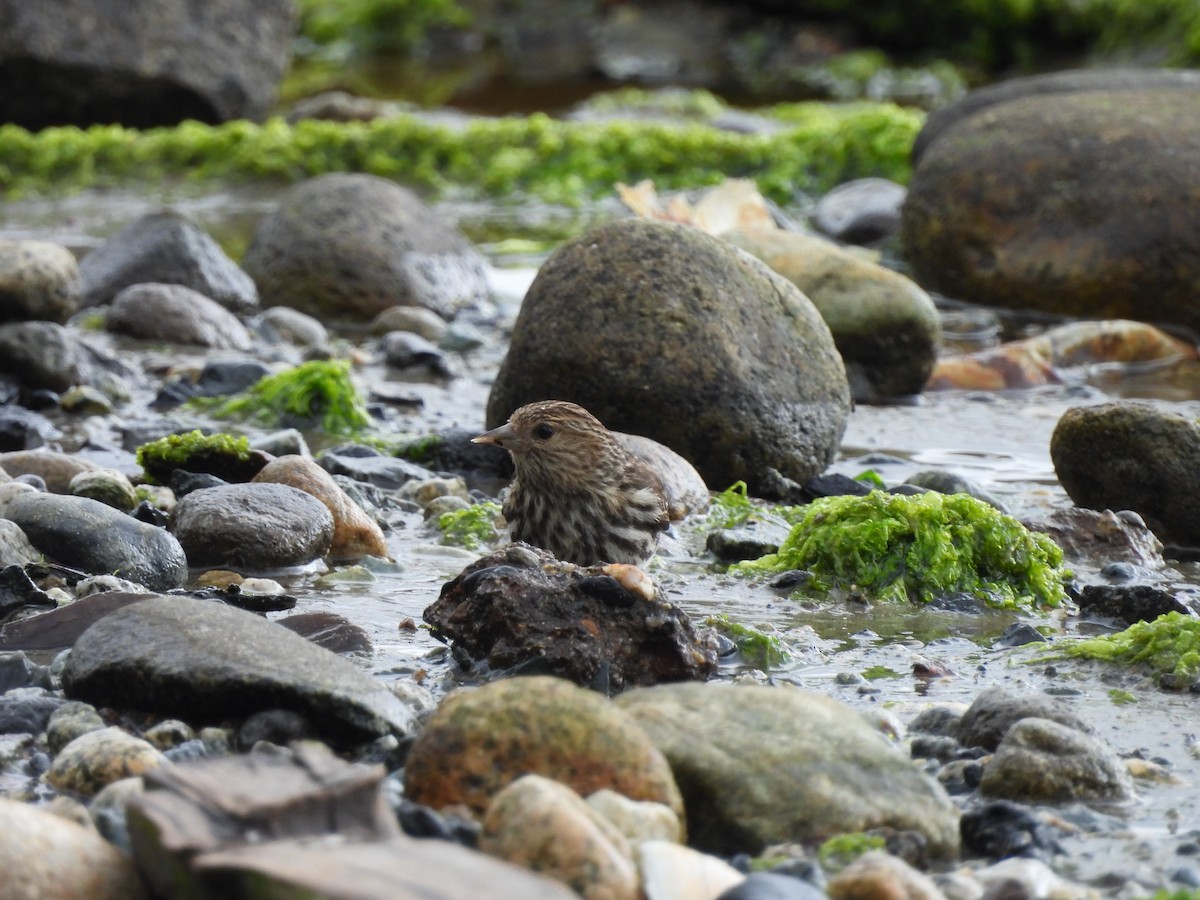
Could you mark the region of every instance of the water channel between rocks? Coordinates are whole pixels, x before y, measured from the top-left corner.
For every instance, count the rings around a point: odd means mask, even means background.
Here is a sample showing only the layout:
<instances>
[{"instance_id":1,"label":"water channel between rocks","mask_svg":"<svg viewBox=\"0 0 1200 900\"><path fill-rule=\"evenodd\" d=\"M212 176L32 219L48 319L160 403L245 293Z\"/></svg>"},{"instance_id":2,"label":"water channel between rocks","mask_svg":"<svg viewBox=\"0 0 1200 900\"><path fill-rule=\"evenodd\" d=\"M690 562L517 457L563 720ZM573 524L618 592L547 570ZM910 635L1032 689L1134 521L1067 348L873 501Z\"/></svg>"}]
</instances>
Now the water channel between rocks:
<instances>
[{"instance_id":1,"label":"water channel between rocks","mask_svg":"<svg viewBox=\"0 0 1200 900\"><path fill-rule=\"evenodd\" d=\"M1064 841L1070 862L1058 867L1063 874L1090 882L1113 870L1152 884L1186 861L1175 855L1181 836L1200 828L1200 761L1192 750L1197 697L1160 691L1150 679L1100 664L1073 661L1031 662L1039 652L991 650L992 642L1019 617L1055 636L1088 627L1076 622L997 612L980 615L850 603L803 605L763 585L718 574L703 553L702 536L683 527L677 545L650 566L669 596L697 620L722 612L735 621L778 632L792 650L792 659L769 673L750 674L824 693L904 725L929 702L969 703L983 688L993 685L1064 696L1117 752L1165 760L1178 783L1139 784L1139 802L1114 814L1066 809L1063 816L1080 830ZM967 477L1008 504L1014 514L1026 517L1071 504L1055 478L1048 450L1053 427L1065 408L1098 399L1095 389L1059 386L1032 392L997 395L931 394L913 406L858 406L851 415L835 470L852 476L871 467L891 485L922 469L945 469ZM332 611L367 629L374 643L374 654L355 662L384 680L416 674L439 694L451 685L449 653L420 626L423 611L437 596L441 586L479 554L439 544L439 535L414 514L387 536L398 571L376 573L373 580L319 586L311 573L281 580L298 597L297 612ZM87 195L59 201L29 201L0 205L0 239L35 238L55 240L81 252L159 203L140 195ZM489 380L500 357L486 354L463 360L461 375L446 384L405 383L424 403L402 423L416 435L450 427L482 428ZM235 249L275 195L260 192L187 199L174 203ZM556 215L449 206L448 214L487 249L482 232L502 240L505 221L513 222L513 236L522 237ZM515 309L538 260L492 271L500 302ZM1196 589L1200 575L1192 564L1177 564L1163 580ZM931 678L914 675L914 664L926 662L948 674ZM117 444L101 420L88 425L89 433ZM366 382L393 377L370 365L360 373ZM749 673L748 667L728 663L719 678ZM1197 403L1175 403L1182 412L1197 413Z\"/></svg>"}]
</instances>

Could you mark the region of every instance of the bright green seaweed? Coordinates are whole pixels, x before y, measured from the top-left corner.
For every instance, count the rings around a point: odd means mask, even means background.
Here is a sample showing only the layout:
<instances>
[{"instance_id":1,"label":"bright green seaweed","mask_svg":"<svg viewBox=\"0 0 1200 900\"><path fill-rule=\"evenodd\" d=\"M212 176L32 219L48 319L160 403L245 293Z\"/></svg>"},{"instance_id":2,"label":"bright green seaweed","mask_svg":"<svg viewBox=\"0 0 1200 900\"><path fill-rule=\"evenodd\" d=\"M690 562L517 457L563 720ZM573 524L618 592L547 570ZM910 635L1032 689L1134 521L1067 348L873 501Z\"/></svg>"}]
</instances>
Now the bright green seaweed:
<instances>
[{"instance_id":1,"label":"bright green seaweed","mask_svg":"<svg viewBox=\"0 0 1200 900\"><path fill-rule=\"evenodd\" d=\"M361 394L352 380L349 361L344 359L309 361L293 368L263 378L247 390L221 402L209 411L218 418L236 417L250 419L267 427L279 427L289 416L304 420L319 420L327 434L353 436L370 427L372 422Z\"/></svg>"},{"instance_id":2,"label":"bright green seaweed","mask_svg":"<svg viewBox=\"0 0 1200 900\"><path fill-rule=\"evenodd\" d=\"M876 490L867 495L820 498L809 505L777 553L734 565L729 571L742 574L765 574L804 568L812 573L808 590L826 591L834 587L861 591L876 600L928 602L939 596L965 591L996 607L1055 607L1064 599L1063 581L1071 573L1062 567L1063 552L1048 536L1027 530L1017 520L968 495L930 492L914 496L892 494Z\"/></svg>"},{"instance_id":3,"label":"bright green seaweed","mask_svg":"<svg viewBox=\"0 0 1200 900\"><path fill-rule=\"evenodd\" d=\"M500 504L492 501L483 501L462 509L443 513L438 517L437 526L442 533L442 543L461 546L469 550L475 550L496 540L498 536L495 525L496 520L500 513Z\"/></svg>"},{"instance_id":4,"label":"bright green seaweed","mask_svg":"<svg viewBox=\"0 0 1200 900\"><path fill-rule=\"evenodd\" d=\"M1200 672L1200 619L1176 612L1170 612L1150 621L1138 622L1121 632L1063 643L1059 648L1066 656L1098 659L1126 665L1145 664L1158 673L1168 673L1186 680L1194 679Z\"/></svg>"}]
</instances>

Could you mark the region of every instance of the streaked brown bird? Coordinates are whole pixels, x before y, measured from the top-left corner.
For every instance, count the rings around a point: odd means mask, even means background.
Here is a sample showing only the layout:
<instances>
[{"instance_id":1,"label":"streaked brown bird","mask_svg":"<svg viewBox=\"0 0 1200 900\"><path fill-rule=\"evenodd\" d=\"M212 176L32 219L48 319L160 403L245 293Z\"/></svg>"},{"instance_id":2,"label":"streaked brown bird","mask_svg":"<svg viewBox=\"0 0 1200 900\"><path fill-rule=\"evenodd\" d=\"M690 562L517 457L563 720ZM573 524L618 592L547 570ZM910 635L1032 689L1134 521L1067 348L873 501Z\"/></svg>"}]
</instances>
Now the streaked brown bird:
<instances>
[{"instance_id":1,"label":"streaked brown bird","mask_svg":"<svg viewBox=\"0 0 1200 900\"><path fill-rule=\"evenodd\" d=\"M662 480L647 464L626 450L603 424L584 408L570 402L549 400L528 404L515 411L506 424L473 438L474 442L496 444L511 453L516 472L501 506L513 538L543 548L560 559L582 565L613 563L644 564L656 553L659 535L670 523Z\"/></svg>"}]
</instances>

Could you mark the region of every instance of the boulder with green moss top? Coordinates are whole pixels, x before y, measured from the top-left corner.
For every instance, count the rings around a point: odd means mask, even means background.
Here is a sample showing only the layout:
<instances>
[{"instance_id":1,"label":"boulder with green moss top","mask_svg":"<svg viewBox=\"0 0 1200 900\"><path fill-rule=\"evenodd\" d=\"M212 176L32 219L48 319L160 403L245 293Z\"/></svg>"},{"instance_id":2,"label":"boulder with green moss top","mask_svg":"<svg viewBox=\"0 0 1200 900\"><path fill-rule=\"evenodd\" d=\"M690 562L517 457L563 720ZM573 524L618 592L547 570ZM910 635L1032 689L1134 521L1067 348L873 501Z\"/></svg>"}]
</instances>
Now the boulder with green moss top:
<instances>
[{"instance_id":1,"label":"boulder with green moss top","mask_svg":"<svg viewBox=\"0 0 1200 900\"><path fill-rule=\"evenodd\" d=\"M325 175L297 185L282 198L277 208L261 220L242 263L258 284L266 305L286 305L321 318L368 322L385 310L397 305L420 306L449 319L462 307L480 302L489 296L483 255L457 229L446 223L412 192L384 179L363 174L346 173Z\"/></svg>"},{"instance_id":2,"label":"boulder with green moss top","mask_svg":"<svg viewBox=\"0 0 1200 900\"><path fill-rule=\"evenodd\" d=\"M268 461L268 457L260 451L251 450L247 438L226 433L205 434L198 430L184 433L173 434L140 446L136 451L136 459L149 481L161 483L168 481L176 470L210 474L231 482L243 482L251 480Z\"/></svg>"},{"instance_id":3,"label":"boulder with green moss top","mask_svg":"<svg viewBox=\"0 0 1200 900\"><path fill-rule=\"evenodd\" d=\"M849 414L850 394L843 364L824 321L808 299L786 279L731 245L691 227L632 218L607 224L562 245L542 266L520 309L508 352L492 387L486 412L489 428L504 422L516 407L548 396L571 400L588 408L609 428L651 437L691 461L706 484L728 484L743 479L757 495L768 495L780 475L801 482L825 469L836 451Z\"/></svg>"},{"instance_id":4,"label":"boulder with green moss top","mask_svg":"<svg viewBox=\"0 0 1200 900\"><path fill-rule=\"evenodd\" d=\"M1070 574L1062 565L1062 550L1047 536L1029 531L1015 519L965 494L946 495L930 492L914 496L892 494L876 490L865 496L823 497L803 508L803 515L777 553L735 565L730 571L751 575L802 569L812 574L804 590L823 593L835 588L858 591L870 598L887 601L928 601L959 592L969 593L996 607L1034 609L1057 606L1064 600L1064 581Z\"/></svg>"},{"instance_id":5,"label":"boulder with green moss top","mask_svg":"<svg viewBox=\"0 0 1200 900\"><path fill-rule=\"evenodd\" d=\"M844 362L855 400L869 402L920 393L933 370L940 338L940 319L930 296L908 278L843 249L825 239L788 231L758 229L732 231L721 236L758 257L802 290L827 323Z\"/></svg>"},{"instance_id":6,"label":"boulder with green moss top","mask_svg":"<svg viewBox=\"0 0 1200 900\"><path fill-rule=\"evenodd\" d=\"M919 283L944 294L979 303L1092 318L1129 318L1200 327L1200 307L1195 302L1195 284L1200 275L1200 231L1197 227L1200 192L1192 161L1200 150L1200 80L1188 87L1074 91L1027 96L985 107L942 133L926 148L915 169L903 213L901 233L905 254Z\"/></svg>"}]
</instances>

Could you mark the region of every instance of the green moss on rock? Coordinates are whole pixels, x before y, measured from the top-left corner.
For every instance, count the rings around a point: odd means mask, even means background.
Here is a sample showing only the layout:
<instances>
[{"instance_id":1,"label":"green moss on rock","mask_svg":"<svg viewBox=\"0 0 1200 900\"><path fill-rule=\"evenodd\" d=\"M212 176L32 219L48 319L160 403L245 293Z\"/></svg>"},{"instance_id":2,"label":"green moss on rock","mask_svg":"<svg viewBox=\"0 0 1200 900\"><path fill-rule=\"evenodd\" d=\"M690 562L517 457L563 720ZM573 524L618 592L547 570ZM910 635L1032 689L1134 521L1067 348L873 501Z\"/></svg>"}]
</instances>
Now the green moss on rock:
<instances>
[{"instance_id":1,"label":"green moss on rock","mask_svg":"<svg viewBox=\"0 0 1200 900\"><path fill-rule=\"evenodd\" d=\"M732 641L744 657L752 664L765 670L779 665L789 660L790 656L785 643L778 635L767 633L758 628L734 621L726 613L706 617L704 624L716 630Z\"/></svg>"},{"instance_id":2,"label":"green moss on rock","mask_svg":"<svg viewBox=\"0 0 1200 900\"><path fill-rule=\"evenodd\" d=\"M500 514L500 504L490 501L483 501L462 509L443 513L438 517L437 526L442 533L442 543L461 546L469 550L475 550L496 540L498 536L495 525L497 518Z\"/></svg>"},{"instance_id":3,"label":"green moss on rock","mask_svg":"<svg viewBox=\"0 0 1200 900\"><path fill-rule=\"evenodd\" d=\"M136 451L135 459L150 481L165 481L175 469L209 472L213 471L214 464L219 462L222 469L240 468L240 464L248 462L252 456L247 437L225 433L205 434L198 429L185 433L173 434L139 446Z\"/></svg>"},{"instance_id":4,"label":"green moss on rock","mask_svg":"<svg viewBox=\"0 0 1200 900\"><path fill-rule=\"evenodd\" d=\"M290 369L264 377L246 391L233 396L211 409L211 414L220 418L236 417L252 420L265 427L279 427L292 418L301 422L318 421L328 434L354 436L373 424L362 396L352 380L349 361L344 359L310 361Z\"/></svg>"},{"instance_id":5,"label":"green moss on rock","mask_svg":"<svg viewBox=\"0 0 1200 900\"><path fill-rule=\"evenodd\" d=\"M1067 643L1061 648L1064 654L1071 657L1098 659L1126 665L1145 664L1157 673L1171 674L1182 680L1191 680L1200 674L1200 619L1172 611L1151 621L1138 622L1121 632Z\"/></svg>"},{"instance_id":6,"label":"green moss on rock","mask_svg":"<svg viewBox=\"0 0 1200 900\"><path fill-rule=\"evenodd\" d=\"M1064 598L1063 581L1070 573L1062 567L1063 551L1046 535L1030 531L1013 518L968 495L931 492L915 496L896 495L876 490L865 496L823 497L810 504L777 553L730 567L734 573L765 574L803 568L813 573L807 588L818 592L836 588L859 590L877 600L926 602L945 595L965 591L998 608L1058 606Z\"/></svg>"}]
</instances>

